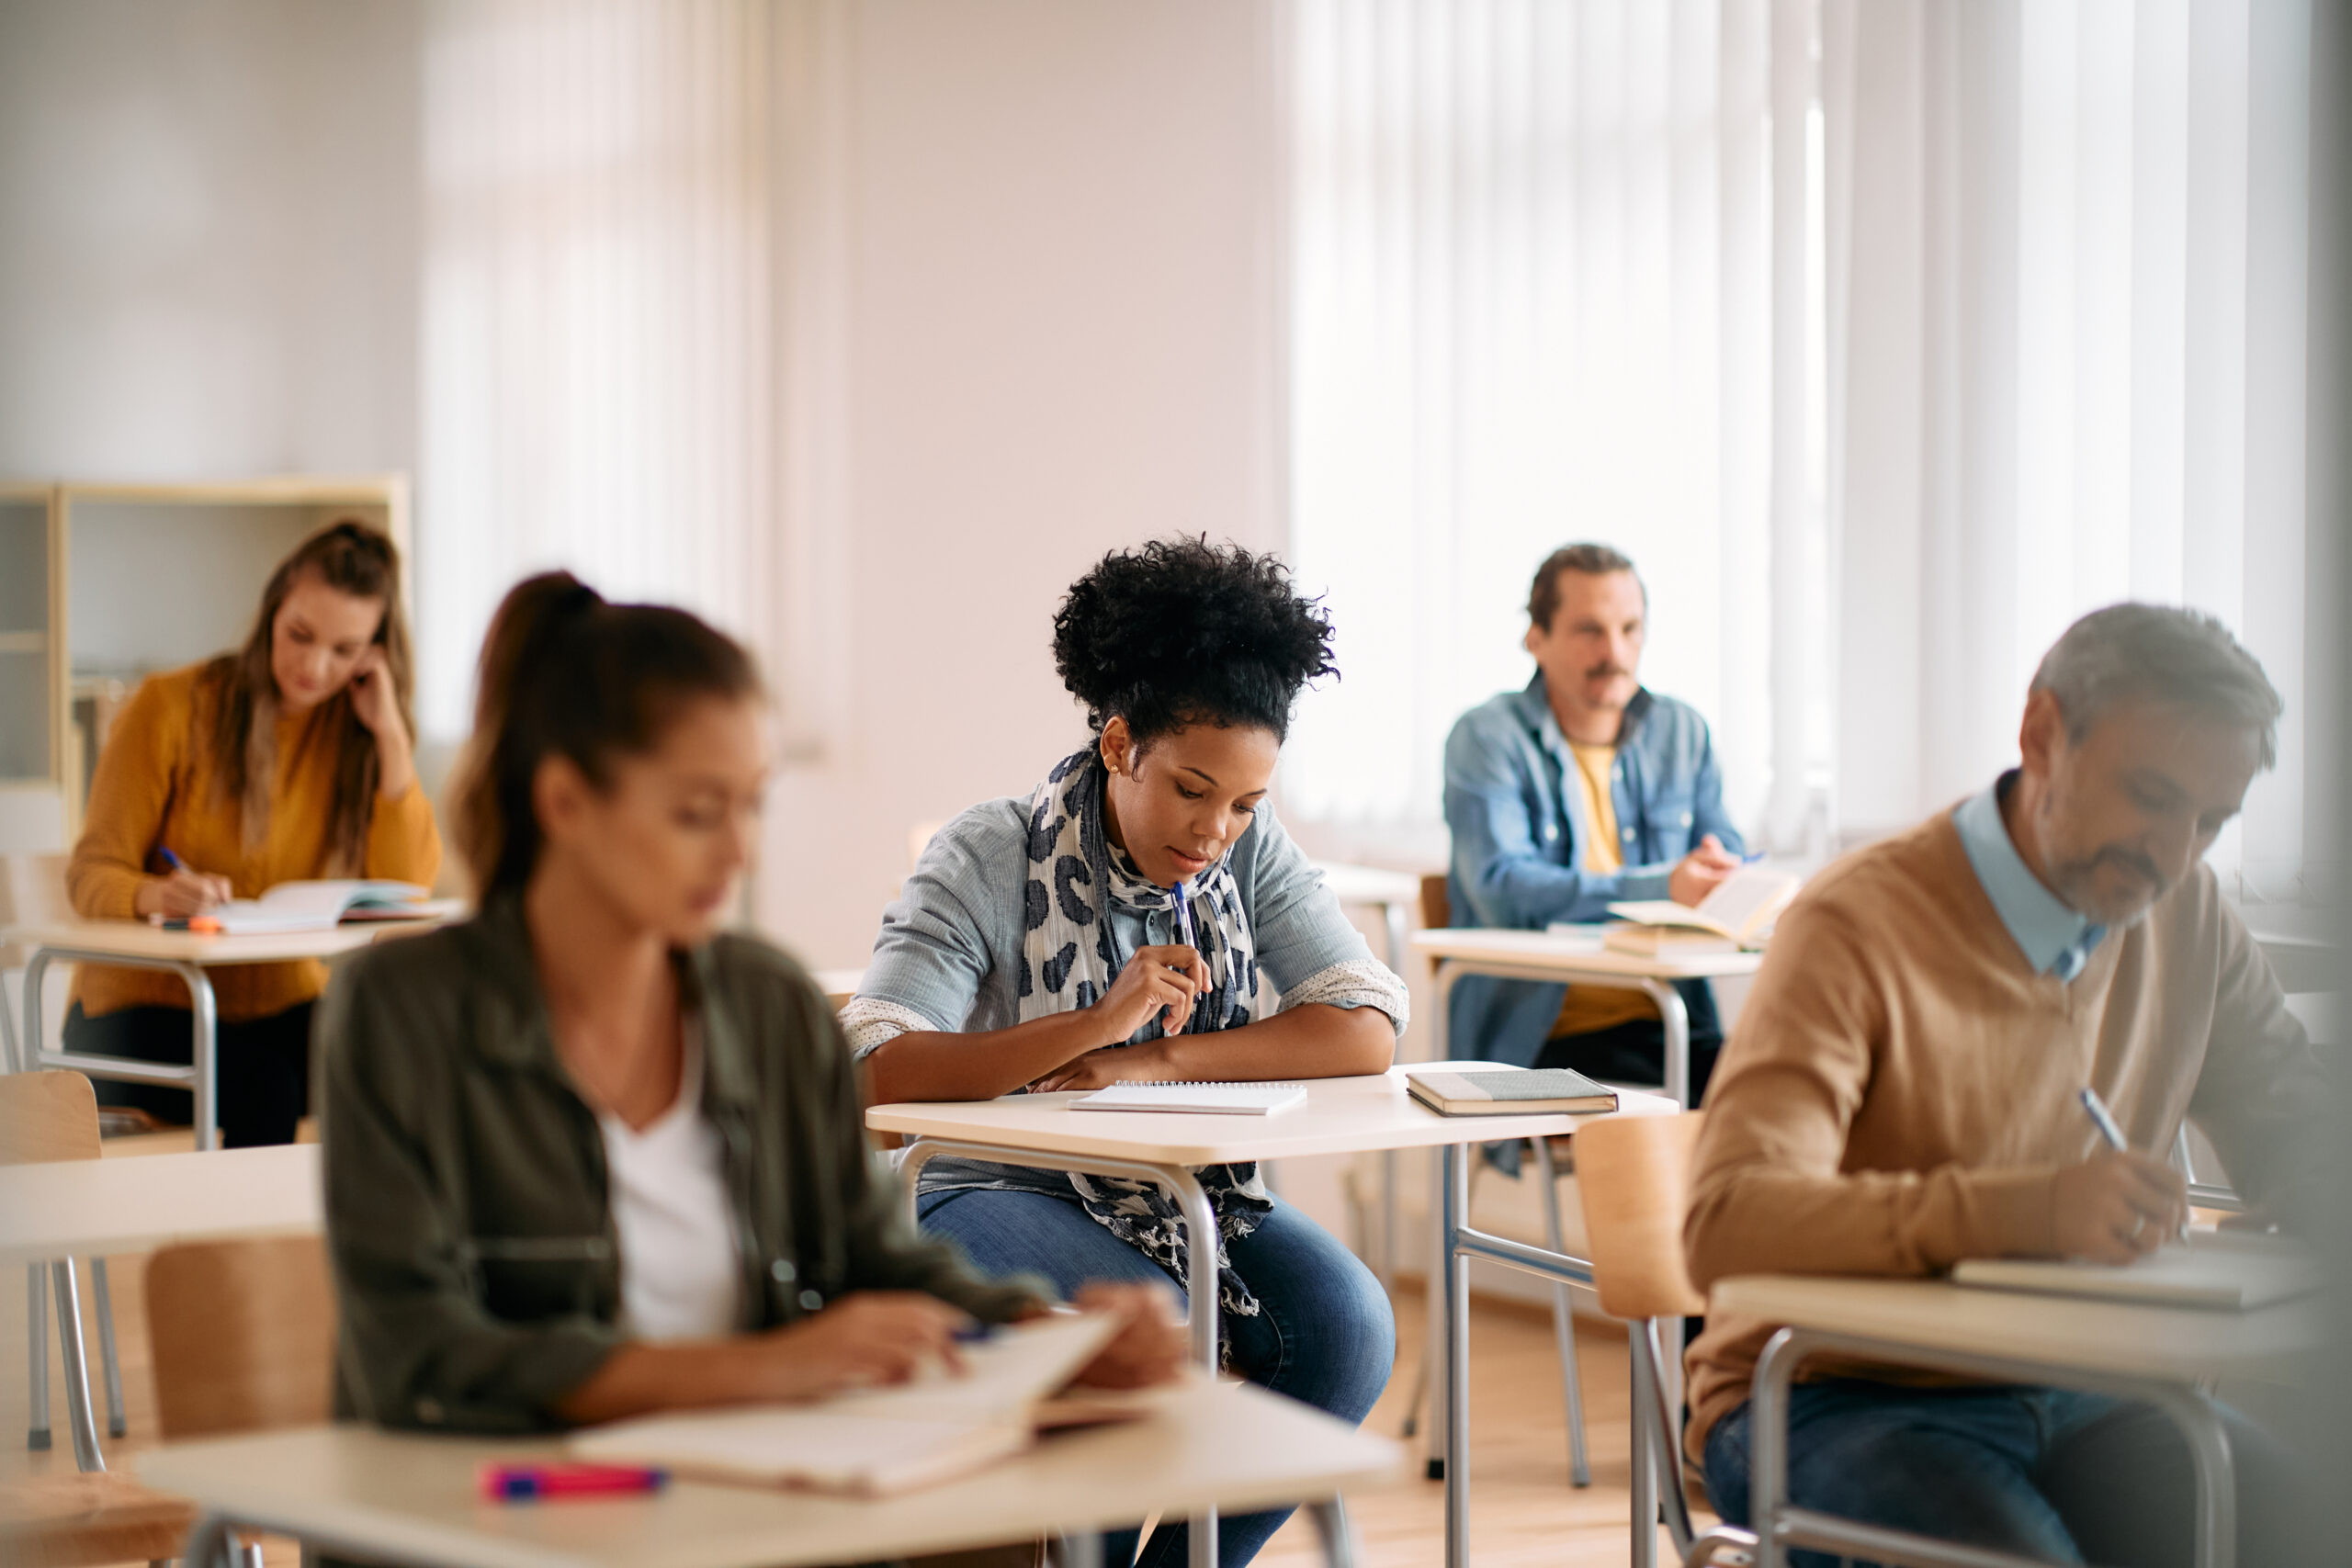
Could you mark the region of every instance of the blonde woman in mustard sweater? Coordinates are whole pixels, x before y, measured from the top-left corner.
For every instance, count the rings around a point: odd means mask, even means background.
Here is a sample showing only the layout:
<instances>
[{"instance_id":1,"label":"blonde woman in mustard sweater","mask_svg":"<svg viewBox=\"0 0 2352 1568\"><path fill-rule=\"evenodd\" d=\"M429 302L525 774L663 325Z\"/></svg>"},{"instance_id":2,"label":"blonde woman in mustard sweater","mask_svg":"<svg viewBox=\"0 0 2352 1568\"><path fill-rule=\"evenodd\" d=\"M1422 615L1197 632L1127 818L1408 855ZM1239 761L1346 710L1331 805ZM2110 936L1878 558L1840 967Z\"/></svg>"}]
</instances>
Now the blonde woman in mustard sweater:
<instances>
[{"instance_id":1,"label":"blonde woman in mustard sweater","mask_svg":"<svg viewBox=\"0 0 2352 1568\"><path fill-rule=\"evenodd\" d=\"M243 648L143 682L110 728L67 876L73 907L83 917L188 916L286 881L338 876L390 878L430 885L439 870L441 841L413 762L410 640L399 594L399 557L387 536L364 524L345 520L312 535L274 570ZM319 963L305 961L211 970L219 1009L218 1101L222 1142L230 1147L290 1142L308 1104L310 1016L325 977ZM85 965L78 969L63 1034L68 1050L184 1065L191 1059L188 996L174 976ZM102 1103L136 1107L166 1121L188 1119L187 1090L108 1081L96 1087Z\"/></svg>"}]
</instances>

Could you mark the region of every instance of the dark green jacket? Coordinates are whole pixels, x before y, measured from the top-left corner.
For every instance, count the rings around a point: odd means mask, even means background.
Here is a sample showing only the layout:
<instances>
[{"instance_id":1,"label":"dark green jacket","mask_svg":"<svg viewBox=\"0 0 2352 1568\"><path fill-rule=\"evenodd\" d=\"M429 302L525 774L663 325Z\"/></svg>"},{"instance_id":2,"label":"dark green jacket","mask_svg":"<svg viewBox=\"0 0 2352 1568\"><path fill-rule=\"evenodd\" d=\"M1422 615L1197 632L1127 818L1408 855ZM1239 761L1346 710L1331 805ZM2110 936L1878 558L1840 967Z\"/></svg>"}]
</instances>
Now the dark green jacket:
<instances>
[{"instance_id":1,"label":"dark green jacket","mask_svg":"<svg viewBox=\"0 0 2352 1568\"><path fill-rule=\"evenodd\" d=\"M560 1425L552 1408L621 1345L619 1265L600 1131L558 1060L518 900L503 899L466 923L374 948L340 969L319 1010L327 1226L340 1309L337 1412L392 1426L482 1432L518 1432ZM983 1282L949 1247L919 1239L907 1228L898 1183L868 1151L851 1062L826 1000L794 961L757 940L724 935L686 955L686 1003L699 1013L705 1059L703 1107L722 1141L743 1269L741 1327L747 1332L792 1323L854 1290L923 1290L989 1321L1005 1321L1039 1296L1025 1281Z\"/></svg>"}]
</instances>

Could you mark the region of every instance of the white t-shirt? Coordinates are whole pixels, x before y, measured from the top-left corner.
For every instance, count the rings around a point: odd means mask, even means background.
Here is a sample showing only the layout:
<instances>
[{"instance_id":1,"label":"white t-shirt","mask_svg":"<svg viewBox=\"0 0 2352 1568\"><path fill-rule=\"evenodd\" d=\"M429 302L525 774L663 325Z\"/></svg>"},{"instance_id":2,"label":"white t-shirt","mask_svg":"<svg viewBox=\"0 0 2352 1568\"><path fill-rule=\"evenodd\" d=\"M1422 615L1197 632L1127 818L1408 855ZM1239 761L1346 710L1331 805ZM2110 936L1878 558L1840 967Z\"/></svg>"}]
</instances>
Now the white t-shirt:
<instances>
[{"instance_id":1,"label":"white t-shirt","mask_svg":"<svg viewBox=\"0 0 2352 1568\"><path fill-rule=\"evenodd\" d=\"M719 1135L701 1111L703 1058L698 1030L688 1021L679 1096L671 1107L639 1131L608 1112L597 1117L606 1156L611 1210L619 1245L623 1329L640 1340L657 1342L723 1337L737 1328L741 1271Z\"/></svg>"}]
</instances>

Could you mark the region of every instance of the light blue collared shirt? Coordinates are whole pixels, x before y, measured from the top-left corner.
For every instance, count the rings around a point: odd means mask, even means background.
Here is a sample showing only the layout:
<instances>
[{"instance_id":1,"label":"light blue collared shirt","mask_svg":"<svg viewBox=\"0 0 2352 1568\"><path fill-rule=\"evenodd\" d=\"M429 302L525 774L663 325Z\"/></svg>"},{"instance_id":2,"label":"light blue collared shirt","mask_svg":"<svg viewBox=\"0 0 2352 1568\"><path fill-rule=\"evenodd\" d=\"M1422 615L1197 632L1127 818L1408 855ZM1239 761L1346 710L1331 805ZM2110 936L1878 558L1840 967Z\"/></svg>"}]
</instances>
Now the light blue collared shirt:
<instances>
[{"instance_id":1,"label":"light blue collared shirt","mask_svg":"<svg viewBox=\"0 0 2352 1568\"><path fill-rule=\"evenodd\" d=\"M2009 836L2001 814L1999 795L2015 776L2014 771L1956 808L1953 820L1970 863L2010 936L2037 974L2051 975L2069 983L2079 974L2108 931L2064 904L2043 885L2022 860Z\"/></svg>"}]
</instances>

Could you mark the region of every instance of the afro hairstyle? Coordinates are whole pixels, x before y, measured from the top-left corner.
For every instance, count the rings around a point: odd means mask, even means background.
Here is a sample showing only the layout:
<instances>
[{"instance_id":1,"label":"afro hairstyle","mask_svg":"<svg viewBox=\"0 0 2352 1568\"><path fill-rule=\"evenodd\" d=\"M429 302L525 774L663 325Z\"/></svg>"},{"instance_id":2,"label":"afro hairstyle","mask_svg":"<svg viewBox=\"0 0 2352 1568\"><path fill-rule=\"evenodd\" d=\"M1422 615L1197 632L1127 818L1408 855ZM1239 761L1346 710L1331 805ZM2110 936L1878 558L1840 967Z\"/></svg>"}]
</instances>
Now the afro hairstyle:
<instances>
[{"instance_id":1,"label":"afro hairstyle","mask_svg":"<svg viewBox=\"0 0 2352 1568\"><path fill-rule=\"evenodd\" d=\"M1193 723L1261 728L1283 739L1298 691L1309 680L1338 672L1329 655L1332 628L1318 602L1295 593L1287 570L1272 554L1254 555L1236 545L1212 546L1204 537L1150 541L1136 548L1110 553L1072 587L1054 617L1055 667L1098 733L1112 717L1123 717L1140 746Z\"/></svg>"}]
</instances>

